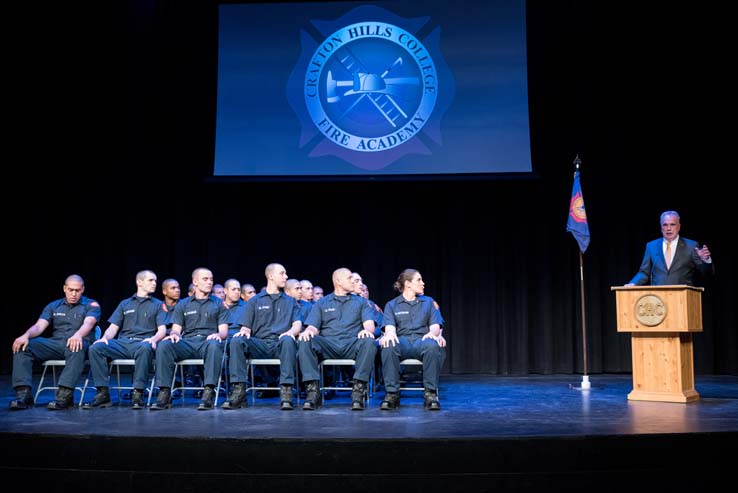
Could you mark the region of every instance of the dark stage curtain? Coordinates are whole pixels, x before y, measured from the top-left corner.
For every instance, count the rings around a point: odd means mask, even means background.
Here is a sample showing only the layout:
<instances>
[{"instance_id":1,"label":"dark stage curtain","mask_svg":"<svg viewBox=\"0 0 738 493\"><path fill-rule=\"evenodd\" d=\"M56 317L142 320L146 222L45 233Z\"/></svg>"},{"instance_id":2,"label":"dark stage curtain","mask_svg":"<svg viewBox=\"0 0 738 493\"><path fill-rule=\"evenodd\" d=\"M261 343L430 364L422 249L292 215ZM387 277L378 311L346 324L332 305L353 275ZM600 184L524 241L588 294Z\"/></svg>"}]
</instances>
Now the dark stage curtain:
<instances>
[{"instance_id":1,"label":"dark stage curtain","mask_svg":"<svg viewBox=\"0 0 738 493\"><path fill-rule=\"evenodd\" d=\"M112 31L105 31L106 52L91 48L98 38L79 36L71 43L59 31L59 50L75 54L72 81L45 87L60 106L45 107L51 127L30 125L37 138L25 143L29 152L18 166L27 176L9 183L26 198L7 206L12 222L7 231L11 277L5 299L1 359L3 371L11 370L10 342L35 321L45 304L62 296L63 278L74 272L86 278L86 294L101 303L105 320L122 298L135 292L134 273L145 268L178 280L185 291L194 267L209 266L219 283L231 277L261 287L265 264L276 261L285 265L289 276L306 279L331 291L330 272L343 265L360 273L380 307L394 296L391 287L398 273L407 266L420 270L445 317L448 346L445 372L513 375L583 372L577 243L565 229L576 153L583 159L582 184L592 238L584 258L589 372L630 372L630 335L616 333L613 285L624 285L638 269L646 242L659 237L659 214L671 208L682 213L682 235L710 246L717 273L705 282L703 301L704 332L694 335L696 373L738 374L738 348L736 310L738 269L728 236L733 234L729 216L719 208L730 196L726 180L708 166L716 158L697 142L701 125L687 101L699 76L684 74L678 63L693 35L677 29L678 23L657 22L662 12L594 11L591 2L531 2L528 6L529 92L535 177L502 180L329 183L220 183L207 180L212 161L216 66L215 9L206 2L124 2L116 7ZM41 159L52 163L52 172L37 172ZM66 116L71 110L82 113L73 125Z\"/></svg>"}]
</instances>

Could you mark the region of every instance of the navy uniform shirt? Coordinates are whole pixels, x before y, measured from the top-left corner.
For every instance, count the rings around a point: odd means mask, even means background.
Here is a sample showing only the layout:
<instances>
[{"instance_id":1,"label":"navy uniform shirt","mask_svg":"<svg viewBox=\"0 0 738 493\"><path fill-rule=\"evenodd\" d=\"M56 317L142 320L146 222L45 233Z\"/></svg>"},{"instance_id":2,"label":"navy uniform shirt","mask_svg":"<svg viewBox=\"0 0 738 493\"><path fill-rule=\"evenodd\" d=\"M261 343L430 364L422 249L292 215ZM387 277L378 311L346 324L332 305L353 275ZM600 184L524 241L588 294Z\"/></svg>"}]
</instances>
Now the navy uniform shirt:
<instances>
[{"instance_id":1,"label":"navy uniform shirt","mask_svg":"<svg viewBox=\"0 0 738 493\"><path fill-rule=\"evenodd\" d=\"M73 335L82 325L86 317L90 316L99 321L101 314L101 309L99 304L95 300L82 296L77 304L73 305L68 304L65 298L49 303L42 312L39 318L51 322L53 331L51 339L67 339ZM90 333L84 338L91 342L94 340L94 331L90 331Z\"/></svg>"},{"instance_id":2,"label":"navy uniform shirt","mask_svg":"<svg viewBox=\"0 0 738 493\"><path fill-rule=\"evenodd\" d=\"M178 302L171 306L168 305L163 301L158 312L156 321L157 327L161 325L165 325L167 330L171 329L172 321L172 316L175 308Z\"/></svg>"},{"instance_id":3,"label":"navy uniform shirt","mask_svg":"<svg viewBox=\"0 0 738 493\"><path fill-rule=\"evenodd\" d=\"M381 328L383 325L383 313L381 309L371 300L367 299L367 303L368 303L373 314L373 319L375 323L375 336L381 335Z\"/></svg>"},{"instance_id":4,"label":"navy uniform shirt","mask_svg":"<svg viewBox=\"0 0 738 493\"><path fill-rule=\"evenodd\" d=\"M246 303L240 298L237 303L231 306L227 305L225 301L223 301L223 305L227 312L226 316L229 330L240 330L240 321L242 317L243 312L246 307Z\"/></svg>"},{"instance_id":5,"label":"navy uniform shirt","mask_svg":"<svg viewBox=\"0 0 738 493\"><path fill-rule=\"evenodd\" d=\"M134 295L122 301L108 320L109 323L114 324L120 327L119 337L136 338L147 338L155 335L157 328L157 317L161 309L162 301L151 296L141 297Z\"/></svg>"},{"instance_id":6,"label":"navy uniform shirt","mask_svg":"<svg viewBox=\"0 0 738 493\"><path fill-rule=\"evenodd\" d=\"M294 298L282 292L278 294L269 294L264 290L248 301L240 321L240 325L251 328L251 337L256 337L262 339L278 339L279 335L290 329L295 320L300 320L300 307Z\"/></svg>"},{"instance_id":7,"label":"navy uniform shirt","mask_svg":"<svg viewBox=\"0 0 738 493\"><path fill-rule=\"evenodd\" d=\"M172 323L180 325L182 329L181 335L184 337L193 336L206 336L214 333L218 333L218 325L227 323L227 316L228 312L224 307L221 299L209 294L209 297L204 299L197 299L193 296L187 297L175 305L172 317Z\"/></svg>"},{"instance_id":8,"label":"navy uniform shirt","mask_svg":"<svg viewBox=\"0 0 738 493\"><path fill-rule=\"evenodd\" d=\"M299 315L300 313L299 319L302 321L306 321L313 306L313 303L302 300L297 301L299 308Z\"/></svg>"},{"instance_id":9,"label":"navy uniform shirt","mask_svg":"<svg viewBox=\"0 0 738 493\"><path fill-rule=\"evenodd\" d=\"M435 324L443 325L444 321L442 316L433 299L425 295L418 296L412 301L408 301L401 295L386 304L384 312L384 326L390 325L396 327L397 336L422 335L427 333L430 325Z\"/></svg>"},{"instance_id":10,"label":"navy uniform shirt","mask_svg":"<svg viewBox=\"0 0 738 493\"><path fill-rule=\"evenodd\" d=\"M358 336L359 331L363 330L363 322L374 319L373 310L363 297L353 294L338 296L332 293L317 301L304 324L311 325L319 329L321 336L339 338L345 346Z\"/></svg>"}]
</instances>

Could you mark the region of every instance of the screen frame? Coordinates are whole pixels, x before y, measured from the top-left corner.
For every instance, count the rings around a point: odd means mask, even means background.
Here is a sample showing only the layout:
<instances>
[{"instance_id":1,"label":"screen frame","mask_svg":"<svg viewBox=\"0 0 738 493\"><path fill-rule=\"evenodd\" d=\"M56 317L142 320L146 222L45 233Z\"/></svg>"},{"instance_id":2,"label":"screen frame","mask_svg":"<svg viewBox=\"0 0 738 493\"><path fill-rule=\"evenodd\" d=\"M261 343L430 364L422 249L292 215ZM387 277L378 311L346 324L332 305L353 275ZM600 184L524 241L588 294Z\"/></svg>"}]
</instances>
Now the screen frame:
<instances>
[{"instance_id":1,"label":"screen frame","mask_svg":"<svg viewBox=\"0 0 738 493\"><path fill-rule=\"evenodd\" d=\"M528 149L530 156L530 171L492 171L468 173L448 173L376 174L372 173L348 174L295 174L255 175L241 174L235 175L215 174L216 161L217 113L217 103L213 113L213 137L210 169L206 181L210 183L267 183L334 182L338 183L369 182L446 181L450 182L475 180L486 181L498 181L537 180L542 178L537 168L533 148L533 115L531 109L529 62L530 58L528 38L528 11L527 0L520 0L523 13L523 33L524 37L526 88L526 106L528 123L527 134L529 145ZM328 0L216 0L216 27L215 32L216 60L220 52L220 41L221 5L267 5L292 3L303 4L347 4L368 5L392 3L384 1ZM218 73L219 67L216 61L215 66L216 75L215 94L216 102L219 86Z\"/></svg>"}]
</instances>

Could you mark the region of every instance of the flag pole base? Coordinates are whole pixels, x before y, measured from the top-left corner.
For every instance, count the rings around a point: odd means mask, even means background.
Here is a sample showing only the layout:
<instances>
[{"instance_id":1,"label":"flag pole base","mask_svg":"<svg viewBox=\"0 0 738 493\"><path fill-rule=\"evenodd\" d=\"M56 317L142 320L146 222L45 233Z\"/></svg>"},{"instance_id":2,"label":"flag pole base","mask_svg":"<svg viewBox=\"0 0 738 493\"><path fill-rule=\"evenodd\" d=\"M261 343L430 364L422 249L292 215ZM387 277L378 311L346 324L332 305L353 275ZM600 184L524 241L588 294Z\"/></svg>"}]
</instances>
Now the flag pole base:
<instances>
[{"instance_id":1,"label":"flag pole base","mask_svg":"<svg viewBox=\"0 0 738 493\"><path fill-rule=\"evenodd\" d=\"M588 375L583 375L581 384L580 386L576 386L572 384L570 384L567 386L571 389L583 391L588 391L592 389L591 383Z\"/></svg>"}]
</instances>

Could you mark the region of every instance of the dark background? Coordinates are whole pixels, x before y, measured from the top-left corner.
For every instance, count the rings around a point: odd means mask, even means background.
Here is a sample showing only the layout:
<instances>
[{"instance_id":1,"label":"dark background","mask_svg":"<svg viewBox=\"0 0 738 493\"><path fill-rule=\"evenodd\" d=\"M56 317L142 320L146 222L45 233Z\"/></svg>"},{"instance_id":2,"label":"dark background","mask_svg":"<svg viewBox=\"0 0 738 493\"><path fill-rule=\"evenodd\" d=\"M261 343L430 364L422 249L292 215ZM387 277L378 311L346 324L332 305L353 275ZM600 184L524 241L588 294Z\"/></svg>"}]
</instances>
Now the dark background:
<instances>
[{"instance_id":1,"label":"dark background","mask_svg":"<svg viewBox=\"0 0 738 493\"><path fill-rule=\"evenodd\" d=\"M101 303L105 320L123 297L133 293L135 272L153 268L160 280L175 276L185 290L195 266L211 267L218 283L230 277L262 286L264 265L275 260L285 265L291 277L306 278L330 291L330 273L342 265L361 273L380 306L394 296L390 286L406 266L420 270L447 320L447 372L517 375L532 373L578 373L583 371L577 243L565 230L575 154L582 158L582 183L592 239L584 258L589 372L630 372L630 335L616 333L613 285L627 283L640 265L645 242L659 237L659 213L670 208L681 212L683 235L711 247L717 274L706 281L703 299L704 333L694 335L696 372L738 375L737 267L729 239L734 233L729 209L734 192L724 174L733 164L716 149L725 135L713 122L724 106L720 92L720 12L670 6L668 10L644 2L534 1L527 5L528 59L532 155L536 176L525 179L481 179L458 181L221 183L210 181L216 101L217 5L213 2L152 0L48 6L36 3L15 4L6 12L17 33L7 42L6 77L7 121L4 187L6 273L0 367L9 372L12 340L34 323L45 304L61 297L64 278L74 272L86 279L86 294Z\"/></svg>"}]
</instances>

